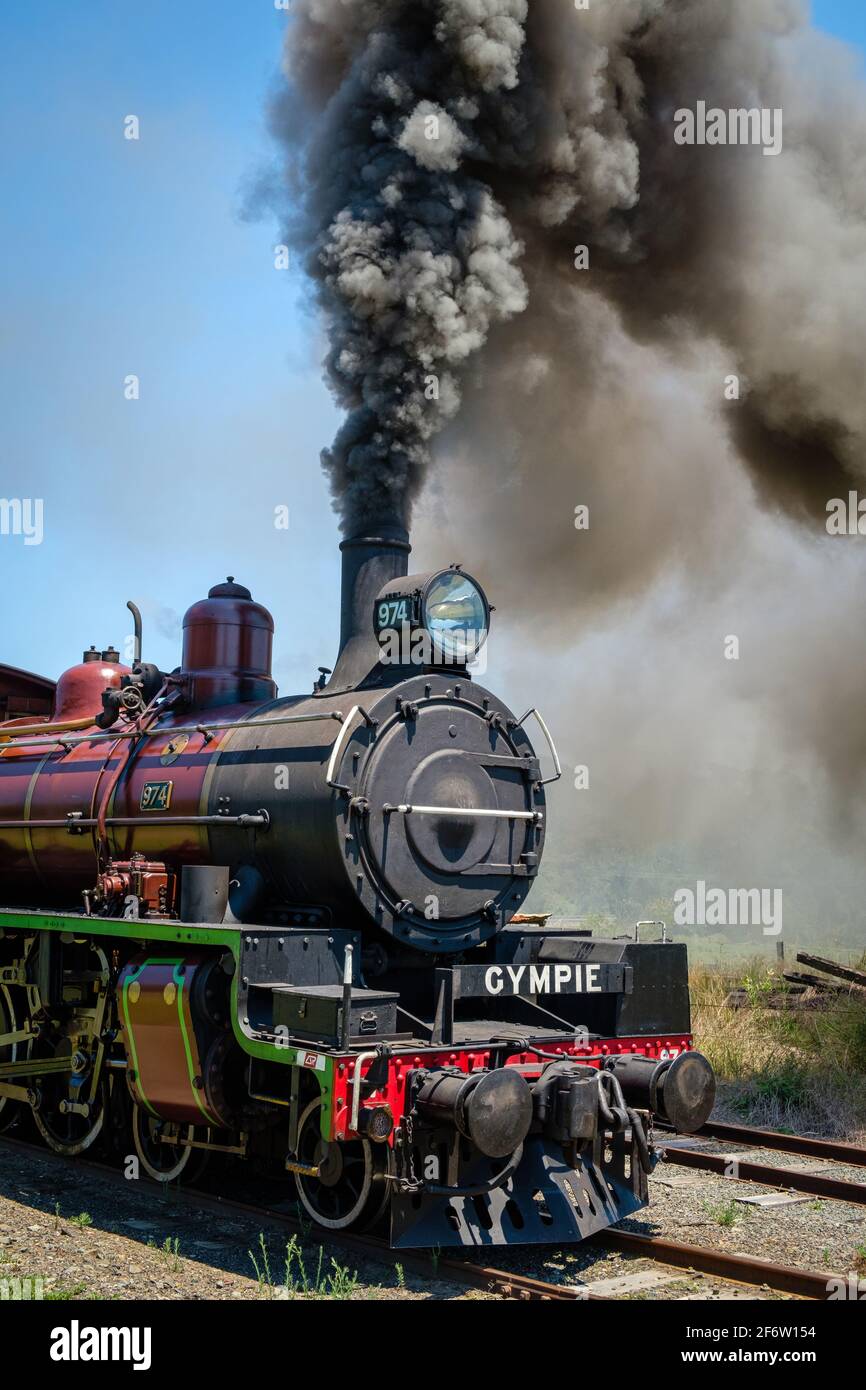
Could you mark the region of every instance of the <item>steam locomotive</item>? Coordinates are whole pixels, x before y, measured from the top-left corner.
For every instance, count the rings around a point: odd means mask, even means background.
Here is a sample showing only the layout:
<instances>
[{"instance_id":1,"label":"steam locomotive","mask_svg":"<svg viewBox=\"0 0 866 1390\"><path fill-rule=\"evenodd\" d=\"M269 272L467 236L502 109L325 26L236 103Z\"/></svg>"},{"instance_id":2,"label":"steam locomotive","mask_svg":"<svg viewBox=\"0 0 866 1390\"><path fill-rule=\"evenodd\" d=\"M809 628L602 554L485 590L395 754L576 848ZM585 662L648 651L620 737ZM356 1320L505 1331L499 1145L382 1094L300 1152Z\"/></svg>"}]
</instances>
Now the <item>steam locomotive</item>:
<instances>
[{"instance_id":1,"label":"steam locomotive","mask_svg":"<svg viewBox=\"0 0 866 1390\"><path fill-rule=\"evenodd\" d=\"M92 648L55 683L5 666L0 675L0 1129L30 1116L51 1149L72 1156L98 1144L135 1157L143 1173L160 1183L188 1180L213 1153L279 1172L313 1221L332 1230L385 1226L394 1246L469 1246L579 1240L645 1206L654 1161L653 1118L693 1132L711 1113L715 1085L711 1067L691 1044L685 948L669 941L601 940L579 930L554 930L520 911L539 869L546 828L545 784L561 775L556 750L538 711L517 716L473 676L489 627L491 608L480 585L459 567L410 576L406 530L386 523L342 542L341 646L334 670L322 667L310 695L279 699L271 674L272 617L233 577L217 585L184 616L182 664L168 674L142 659L140 613L128 665L117 650Z\"/></svg>"}]
</instances>

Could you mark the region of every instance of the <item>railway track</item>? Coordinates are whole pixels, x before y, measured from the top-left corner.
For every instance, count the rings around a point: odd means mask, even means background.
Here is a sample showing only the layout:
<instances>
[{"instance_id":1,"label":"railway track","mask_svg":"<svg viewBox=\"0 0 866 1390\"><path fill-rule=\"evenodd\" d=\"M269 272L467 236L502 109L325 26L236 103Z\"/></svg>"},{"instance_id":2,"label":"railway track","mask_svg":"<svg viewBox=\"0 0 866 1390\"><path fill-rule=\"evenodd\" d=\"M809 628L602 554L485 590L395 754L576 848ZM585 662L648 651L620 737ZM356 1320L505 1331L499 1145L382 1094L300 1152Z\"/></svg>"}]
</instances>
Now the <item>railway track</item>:
<instances>
[{"instance_id":1,"label":"railway track","mask_svg":"<svg viewBox=\"0 0 866 1390\"><path fill-rule=\"evenodd\" d=\"M858 1166L866 1166L866 1148L844 1142L823 1140L764 1130L757 1128L718 1122L709 1122L693 1137L700 1138L711 1138L729 1142L748 1144L805 1157L813 1157Z\"/></svg>"},{"instance_id":2,"label":"railway track","mask_svg":"<svg viewBox=\"0 0 866 1390\"><path fill-rule=\"evenodd\" d=\"M732 1172L732 1156L684 1147L668 1147L665 1151L665 1161L672 1164L714 1173L734 1181L749 1182L826 1199L841 1201L857 1205L866 1205L866 1183L785 1166L779 1167L735 1156ZM765 1149L832 1163L866 1167L866 1149L850 1144L806 1138L742 1126L708 1123L691 1139L707 1138L757 1149Z\"/></svg>"},{"instance_id":3,"label":"railway track","mask_svg":"<svg viewBox=\"0 0 866 1390\"><path fill-rule=\"evenodd\" d=\"M770 1289L797 1298L821 1300L828 1298L828 1281L834 1277L831 1273L810 1271L639 1233L608 1229L590 1240L592 1245L665 1266L682 1269L754 1289ZM611 1295L593 1292L591 1287L552 1283L510 1270L504 1270L463 1259L435 1257L428 1253L393 1249L375 1237L340 1232L325 1238L348 1252L430 1278L440 1278L467 1288L474 1288L522 1301L610 1302ZM309 1230L294 1216L277 1208L245 1202L196 1188L171 1187L169 1200L188 1207L267 1222L295 1235ZM123 1173L107 1164L82 1157L75 1159L62 1158L40 1145L4 1136L0 1139L0 1149L28 1154L44 1162L66 1166L72 1164L129 1190Z\"/></svg>"},{"instance_id":4,"label":"railway track","mask_svg":"<svg viewBox=\"0 0 866 1390\"><path fill-rule=\"evenodd\" d=\"M392 1267L401 1266L404 1270L453 1282L461 1286L498 1293L503 1297L529 1301L609 1301L602 1295L588 1294L580 1288L546 1282L512 1271L500 1270L458 1259L434 1257L430 1253L392 1249L380 1239L345 1232L323 1233L322 1238L347 1251ZM310 1228L294 1216L276 1208L244 1202L192 1187L171 1186L169 1199L183 1206L268 1222L292 1234L303 1235ZM107 1164L83 1157L68 1158L57 1155L40 1145L4 1136L0 1139L0 1148L31 1155L39 1160L64 1166L71 1164L128 1190L128 1181L120 1171Z\"/></svg>"},{"instance_id":5,"label":"railway track","mask_svg":"<svg viewBox=\"0 0 866 1390\"><path fill-rule=\"evenodd\" d=\"M810 1271L651 1236L612 1229L595 1238L600 1243L626 1253L746 1285L764 1287L800 1298L827 1299L828 1273ZM866 1205L866 1184L788 1167L779 1167L737 1158L735 1171L731 1173L731 1155L707 1153L687 1148L667 1148L665 1162L723 1175L733 1180L791 1190L826 1199ZM689 1139L712 1139L756 1150L761 1148L800 1157L866 1168L866 1148L841 1142L806 1138L740 1125L709 1122Z\"/></svg>"},{"instance_id":6,"label":"railway track","mask_svg":"<svg viewBox=\"0 0 866 1390\"><path fill-rule=\"evenodd\" d=\"M766 1288L802 1299L828 1300L828 1282L837 1277L830 1273L805 1270L795 1267L776 1264L755 1257L735 1255L707 1247L698 1247L657 1237L613 1229L609 1229L593 1239L597 1242L622 1253L644 1257L660 1264L688 1270L754 1288Z\"/></svg>"}]
</instances>

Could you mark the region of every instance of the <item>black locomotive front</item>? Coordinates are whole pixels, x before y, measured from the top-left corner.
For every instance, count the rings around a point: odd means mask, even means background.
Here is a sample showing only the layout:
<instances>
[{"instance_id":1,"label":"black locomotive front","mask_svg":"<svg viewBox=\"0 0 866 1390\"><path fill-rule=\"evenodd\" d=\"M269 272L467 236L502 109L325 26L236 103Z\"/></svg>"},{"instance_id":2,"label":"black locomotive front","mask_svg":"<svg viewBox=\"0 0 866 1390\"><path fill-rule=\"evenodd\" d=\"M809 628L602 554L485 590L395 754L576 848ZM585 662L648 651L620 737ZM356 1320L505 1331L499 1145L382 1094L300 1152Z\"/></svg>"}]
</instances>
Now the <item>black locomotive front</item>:
<instances>
[{"instance_id":1,"label":"black locomotive front","mask_svg":"<svg viewBox=\"0 0 866 1390\"><path fill-rule=\"evenodd\" d=\"M456 568L419 576L406 575L407 542L384 534L344 541L343 626L340 657L329 681L308 698L278 701L256 711L256 727L238 727L225 741L210 782L209 804L251 814L267 806L270 826L250 851L249 836L229 828L211 835L215 861L230 864L236 884L232 905L240 918L254 919L267 903L316 904L352 924L363 924L385 949L440 955L468 950L490 939L520 908L538 871L545 834L545 779L527 728L534 711L521 718L471 676L467 663L476 657L486 638L490 607L476 582Z\"/></svg>"}]
</instances>

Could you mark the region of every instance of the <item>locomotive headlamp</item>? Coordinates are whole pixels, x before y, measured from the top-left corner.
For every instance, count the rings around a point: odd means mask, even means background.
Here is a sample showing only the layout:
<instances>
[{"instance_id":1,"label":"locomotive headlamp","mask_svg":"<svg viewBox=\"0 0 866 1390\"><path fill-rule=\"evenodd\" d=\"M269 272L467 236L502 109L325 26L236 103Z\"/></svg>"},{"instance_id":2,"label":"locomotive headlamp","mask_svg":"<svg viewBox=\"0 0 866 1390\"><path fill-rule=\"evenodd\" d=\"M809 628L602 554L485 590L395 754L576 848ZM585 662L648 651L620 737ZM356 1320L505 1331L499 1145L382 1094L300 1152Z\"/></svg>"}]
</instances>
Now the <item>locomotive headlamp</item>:
<instances>
[{"instance_id":1,"label":"locomotive headlamp","mask_svg":"<svg viewBox=\"0 0 866 1390\"><path fill-rule=\"evenodd\" d=\"M464 662L472 659L486 640L489 623L489 606L483 592L475 581L456 569L438 574L428 586L422 599L422 623L437 647L452 660Z\"/></svg>"},{"instance_id":2,"label":"locomotive headlamp","mask_svg":"<svg viewBox=\"0 0 866 1390\"><path fill-rule=\"evenodd\" d=\"M383 650L383 661L390 664L448 664L464 666L475 658L487 638L491 609L483 590L474 579L456 567L423 575L412 575L392 581L381 590L374 603L374 629Z\"/></svg>"}]
</instances>

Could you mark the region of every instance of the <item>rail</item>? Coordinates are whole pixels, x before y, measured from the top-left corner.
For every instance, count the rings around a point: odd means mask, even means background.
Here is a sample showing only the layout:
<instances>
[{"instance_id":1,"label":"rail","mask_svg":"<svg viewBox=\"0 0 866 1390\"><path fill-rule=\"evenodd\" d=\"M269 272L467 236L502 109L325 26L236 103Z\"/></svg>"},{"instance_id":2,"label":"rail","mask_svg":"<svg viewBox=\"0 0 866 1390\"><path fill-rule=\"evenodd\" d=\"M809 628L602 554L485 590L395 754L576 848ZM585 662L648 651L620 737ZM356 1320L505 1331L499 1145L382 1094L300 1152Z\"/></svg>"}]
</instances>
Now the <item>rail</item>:
<instances>
[{"instance_id":1,"label":"rail","mask_svg":"<svg viewBox=\"0 0 866 1390\"><path fill-rule=\"evenodd\" d=\"M700 1247L640 1233L608 1228L590 1238L593 1244L599 1244L631 1256L642 1256L659 1263L754 1287L766 1287L799 1298L828 1301L835 1276L829 1271L813 1271L774 1263L750 1256L733 1254L707 1247Z\"/></svg>"}]
</instances>

